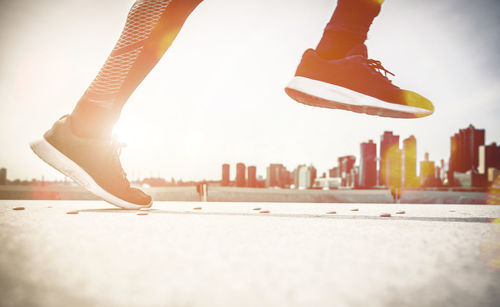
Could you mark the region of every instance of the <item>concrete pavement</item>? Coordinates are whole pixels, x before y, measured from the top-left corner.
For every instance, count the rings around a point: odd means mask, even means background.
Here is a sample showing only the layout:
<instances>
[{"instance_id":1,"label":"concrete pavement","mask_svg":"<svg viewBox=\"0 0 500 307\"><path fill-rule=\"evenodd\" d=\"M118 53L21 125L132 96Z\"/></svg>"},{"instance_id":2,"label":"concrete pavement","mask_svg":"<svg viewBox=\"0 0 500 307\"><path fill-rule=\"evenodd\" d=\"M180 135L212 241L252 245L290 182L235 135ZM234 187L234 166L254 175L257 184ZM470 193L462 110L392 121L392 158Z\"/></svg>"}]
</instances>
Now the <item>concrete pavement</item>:
<instances>
[{"instance_id":1,"label":"concrete pavement","mask_svg":"<svg viewBox=\"0 0 500 307\"><path fill-rule=\"evenodd\" d=\"M498 306L500 298L500 224L493 221L500 216L500 206L476 205L416 205L362 204L157 202L147 215L137 215L136 211L117 210L101 201L0 201L0 301L2 306L449 306ZM387 212L391 217L380 217ZM25 210L12 210L21 207Z\"/></svg>"}]
</instances>

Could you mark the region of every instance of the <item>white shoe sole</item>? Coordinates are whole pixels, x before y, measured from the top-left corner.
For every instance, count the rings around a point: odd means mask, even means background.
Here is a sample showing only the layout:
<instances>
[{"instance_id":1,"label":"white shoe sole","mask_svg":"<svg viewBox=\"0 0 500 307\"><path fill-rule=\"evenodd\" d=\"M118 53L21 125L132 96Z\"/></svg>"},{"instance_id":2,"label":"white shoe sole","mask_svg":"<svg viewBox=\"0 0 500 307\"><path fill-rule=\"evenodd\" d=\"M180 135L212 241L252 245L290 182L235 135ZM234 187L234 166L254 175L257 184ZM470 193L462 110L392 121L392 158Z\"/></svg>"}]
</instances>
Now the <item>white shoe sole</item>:
<instances>
[{"instance_id":1,"label":"white shoe sole","mask_svg":"<svg viewBox=\"0 0 500 307\"><path fill-rule=\"evenodd\" d=\"M421 108L386 102L378 99L343 87L320 81L299 76L295 76L290 82L285 89L288 95L298 102L309 105L326 108L350 110L354 112L387 117L406 118L424 117L432 114L433 111Z\"/></svg>"},{"instance_id":2,"label":"white shoe sole","mask_svg":"<svg viewBox=\"0 0 500 307\"><path fill-rule=\"evenodd\" d=\"M139 205L125 201L107 192L95 182L89 174L73 161L59 151L43 138L29 144L34 153L44 161L62 173L70 178L93 194L101 198L107 202L115 206L126 209L138 209L151 207L152 203L145 205Z\"/></svg>"}]
</instances>

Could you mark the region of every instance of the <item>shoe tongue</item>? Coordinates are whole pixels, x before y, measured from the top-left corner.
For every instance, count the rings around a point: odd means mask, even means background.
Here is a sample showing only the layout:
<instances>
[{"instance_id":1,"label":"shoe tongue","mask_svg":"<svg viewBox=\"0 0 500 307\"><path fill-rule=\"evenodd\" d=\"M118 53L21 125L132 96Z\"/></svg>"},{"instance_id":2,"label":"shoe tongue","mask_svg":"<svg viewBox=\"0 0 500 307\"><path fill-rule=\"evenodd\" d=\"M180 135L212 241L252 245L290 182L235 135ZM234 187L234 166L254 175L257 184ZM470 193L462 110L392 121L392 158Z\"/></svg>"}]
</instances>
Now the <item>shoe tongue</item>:
<instances>
[{"instance_id":1,"label":"shoe tongue","mask_svg":"<svg viewBox=\"0 0 500 307\"><path fill-rule=\"evenodd\" d=\"M366 45L364 44L359 44L355 46L347 53L346 57L359 55L365 58L368 58L367 49Z\"/></svg>"}]
</instances>

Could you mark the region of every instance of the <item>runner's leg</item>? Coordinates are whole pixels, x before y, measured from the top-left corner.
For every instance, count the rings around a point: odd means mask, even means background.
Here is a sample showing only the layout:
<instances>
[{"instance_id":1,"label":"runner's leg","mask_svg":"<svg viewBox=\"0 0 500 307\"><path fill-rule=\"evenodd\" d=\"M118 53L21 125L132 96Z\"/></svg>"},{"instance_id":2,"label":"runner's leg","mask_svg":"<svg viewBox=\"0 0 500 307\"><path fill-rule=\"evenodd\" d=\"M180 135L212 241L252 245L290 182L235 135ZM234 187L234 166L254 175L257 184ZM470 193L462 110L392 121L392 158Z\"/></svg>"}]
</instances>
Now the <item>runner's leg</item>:
<instances>
[{"instance_id":1,"label":"runner's leg","mask_svg":"<svg viewBox=\"0 0 500 307\"><path fill-rule=\"evenodd\" d=\"M41 159L97 196L116 206L127 209L138 209L150 207L153 199L140 189L131 186L119 159L121 145L110 137L112 128L119 116L124 103L158 61L173 41L188 16L202 0L142 0L136 1L129 13L125 28L113 50L97 76L79 101L71 116L65 115L59 120L39 139L30 144L31 148Z\"/></svg>"},{"instance_id":2,"label":"runner's leg","mask_svg":"<svg viewBox=\"0 0 500 307\"><path fill-rule=\"evenodd\" d=\"M111 53L101 69L76 106L71 115L71 122L74 133L81 137L100 138L109 138L113 126L118 119L122 108L129 97L159 60L171 44L189 15L202 0L140 0L135 2L130 11L123 32Z\"/></svg>"},{"instance_id":3,"label":"runner's leg","mask_svg":"<svg viewBox=\"0 0 500 307\"><path fill-rule=\"evenodd\" d=\"M370 27L375 17L379 14L383 0L339 0L336 8L330 20L325 29L322 37L316 49L319 55L326 59L337 59L345 57L347 53L356 45L363 44L366 39Z\"/></svg>"}]
</instances>

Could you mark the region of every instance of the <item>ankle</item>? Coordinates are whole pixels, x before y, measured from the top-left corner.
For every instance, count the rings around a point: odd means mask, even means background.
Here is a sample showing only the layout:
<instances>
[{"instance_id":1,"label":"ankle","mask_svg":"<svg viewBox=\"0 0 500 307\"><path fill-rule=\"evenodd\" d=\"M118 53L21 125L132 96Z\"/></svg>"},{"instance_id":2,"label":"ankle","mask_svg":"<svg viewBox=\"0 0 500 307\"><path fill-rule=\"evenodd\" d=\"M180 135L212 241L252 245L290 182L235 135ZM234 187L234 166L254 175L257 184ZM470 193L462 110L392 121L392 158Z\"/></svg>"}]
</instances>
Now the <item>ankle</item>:
<instances>
[{"instance_id":1,"label":"ankle","mask_svg":"<svg viewBox=\"0 0 500 307\"><path fill-rule=\"evenodd\" d=\"M356 46L364 43L366 37L353 32L338 30L331 30L327 29L324 33L322 38L316 48L317 53L323 58L328 60L332 60L339 59L345 57L352 48Z\"/></svg>"},{"instance_id":2,"label":"ankle","mask_svg":"<svg viewBox=\"0 0 500 307\"><path fill-rule=\"evenodd\" d=\"M86 138L107 139L111 138L113 126L119 117L113 113L112 110L95 105L91 103L85 103L79 102L73 111L70 116L71 129L74 134L80 137Z\"/></svg>"}]
</instances>

